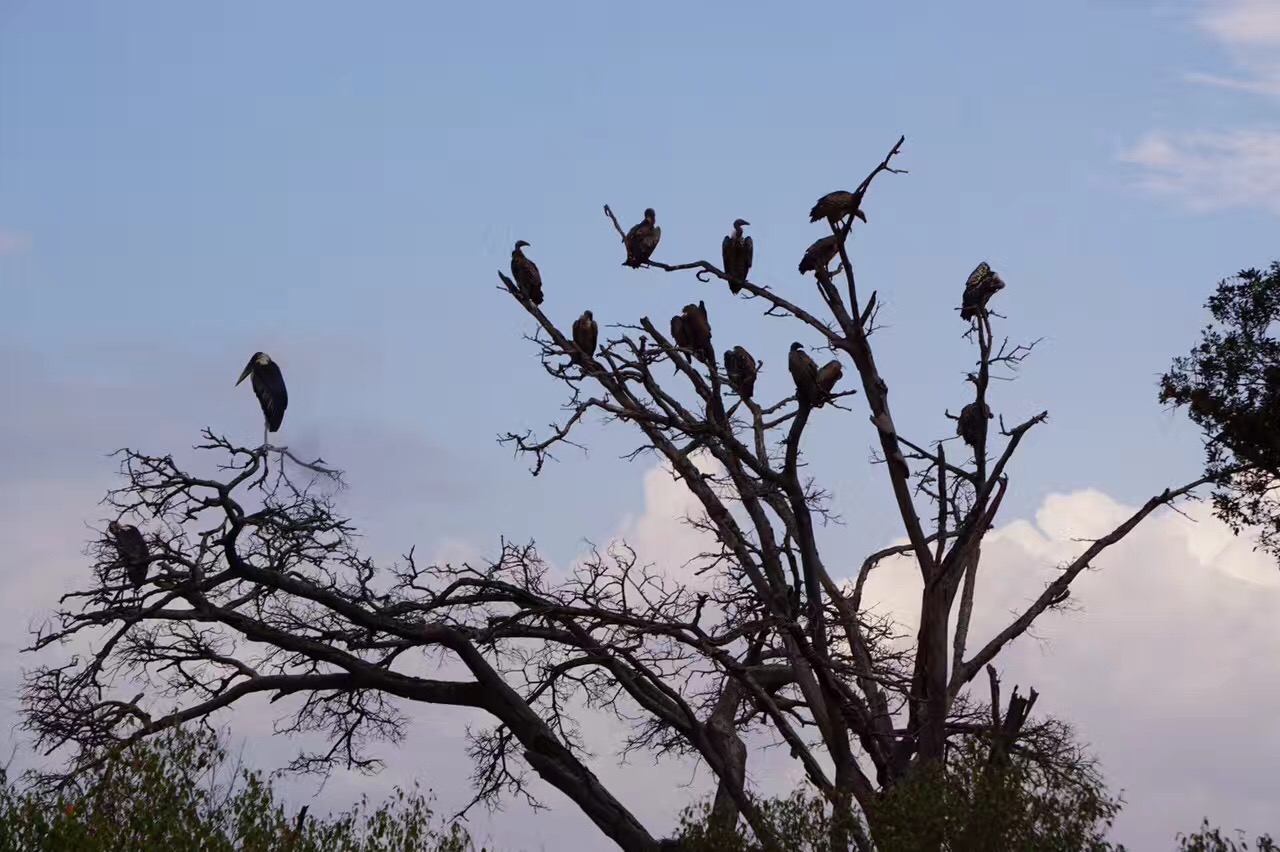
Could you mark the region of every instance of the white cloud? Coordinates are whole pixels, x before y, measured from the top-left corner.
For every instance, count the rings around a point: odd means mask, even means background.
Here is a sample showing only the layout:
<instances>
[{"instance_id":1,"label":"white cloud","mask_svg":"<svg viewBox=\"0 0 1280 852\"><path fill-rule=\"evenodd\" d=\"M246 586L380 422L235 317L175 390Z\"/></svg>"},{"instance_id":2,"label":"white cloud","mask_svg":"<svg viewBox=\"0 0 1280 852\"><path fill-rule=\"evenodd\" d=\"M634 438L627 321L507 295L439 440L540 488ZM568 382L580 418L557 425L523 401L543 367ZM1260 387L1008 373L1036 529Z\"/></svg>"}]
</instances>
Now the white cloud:
<instances>
[{"instance_id":1,"label":"white cloud","mask_svg":"<svg viewBox=\"0 0 1280 852\"><path fill-rule=\"evenodd\" d=\"M1006 688L1034 686L1043 694L1038 709L1073 721L1101 759L1109 780L1128 800L1114 836L1134 848L1167 848L1176 832L1194 830L1203 814L1216 823L1255 831L1275 830L1270 807L1280 795L1269 764L1280 749L1280 724L1269 710L1280 703L1280 575L1271 561L1234 536L1200 504L1181 516L1170 511L1151 519L1078 579L1073 596L1081 611L1050 615L998 659ZM93 497L84 487L0 483L0 534L11 557L0 568L6 590L4 648L26 643L22 631L82 569L83 518L94 517ZM988 534L970 646L985 640L1040 590L1058 565L1080 553L1080 538L1096 535L1132 511L1097 490L1047 496L1033 519L1012 520ZM318 811L345 805L364 792L377 799L394 783L407 784L416 778L439 793L441 813L465 804L470 767L461 734L465 726L491 722L473 711L425 707L410 709L412 723L406 742L377 749L388 770L374 779L340 772L314 801L315 781L285 781L290 794ZM626 724L610 717L584 715L582 722L594 772L657 833L669 828L683 804L709 791L709 779L690 764L640 758L620 767L615 754ZM645 474L643 511L622 520L617 529L643 560L671 578L693 582L691 561L710 541L681 520L698 505L664 467ZM611 848L564 796L535 780L534 789L553 810L536 815L516 801L497 814L473 813L472 830L499 849ZM865 599L911 628L916 616L920 580L909 564L886 562L871 576ZM241 709L232 726L247 741L252 762L270 768L282 765L301 743L270 734L279 706ZM786 793L799 777L783 749L753 753L748 771L766 793ZM449 540L437 546L433 556L470 560L487 549ZM0 728L12 719L12 702L0 703ZM0 669L11 693L16 670ZM889 542L869 541L868 551Z\"/></svg>"},{"instance_id":2,"label":"white cloud","mask_svg":"<svg viewBox=\"0 0 1280 852\"><path fill-rule=\"evenodd\" d=\"M997 660L1006 685L1033 686L1043 695L1036 709L1068 719L1094 748L1114 791L1123 788L1127 803L1113 837L1135 849L1168 848L1176 832L1195 830L1202 815L1227 827L1275 831L1271 807L1280 795L1270 764L1280 748L1280 728L1269 709L1280 702L1280 575L1273 560L1252 550L1250 540L1235 538L1204 504L1194 504L1184 514L1166 512L1148 520L1077 579L1071 596L1079 611L1043 616L1029 637L1014 643ZM1032 521L1015 520L989 533L985 546L969 647L982 644L1037 595L1062 563L1075 557L1087 545L1075 539L1095 537L1134 511L1098 491L1048 495ZM906 562L881 566L866 585L866 599L893 613L907 628L916 626L919 580Z\"/></svg>"},{"instance_id":3,"label":"white cloud","mask_svg":"<svg viewBox=\"0 0 1280 852\"><path fill-rule=\"evenodd\" d=\"M1280 131L1259 126L1207 129L1176 132L1155 129L1120 154L1121 160L1139 168L1139 185L1157 195L1174 199L1193 212L1207 213L1235 207L1261 209L1280 214ZM1238 71L1232 75L1202 71L1187 72L1187 81L1280 99L1280 4L1272 0L1204 0L1195 22L1198 29L1218 44Z\"/></svg>"},{"instance_id":4,"label":"white cloud","mask_svg":"<svg viewBox=\"0 0 1280 852\"><path fill-rule=\"evenodd\" d=\"M1280 4L1272 0L1208 0L1198 22L1199 26L1226 46L1238 48L1259 47L1280 48Z\"/></svg>"},{"instance_id":5,"label":"white cloud","mask_svg":"<svg viewBox=\"0 0 1280 852\"><path fill-rule=\"evenodd\" d=\"M1175 199L1192 212L1205 213L1236 207L1259 208L1280 214L1280 131L1237 130L1222 132L1171 133L1158 131L1149 133L1138 143L1120 154L1121 161L1138 166L1143 171L1138 184L1154 194Z\"/></svg>"}]
</instances>

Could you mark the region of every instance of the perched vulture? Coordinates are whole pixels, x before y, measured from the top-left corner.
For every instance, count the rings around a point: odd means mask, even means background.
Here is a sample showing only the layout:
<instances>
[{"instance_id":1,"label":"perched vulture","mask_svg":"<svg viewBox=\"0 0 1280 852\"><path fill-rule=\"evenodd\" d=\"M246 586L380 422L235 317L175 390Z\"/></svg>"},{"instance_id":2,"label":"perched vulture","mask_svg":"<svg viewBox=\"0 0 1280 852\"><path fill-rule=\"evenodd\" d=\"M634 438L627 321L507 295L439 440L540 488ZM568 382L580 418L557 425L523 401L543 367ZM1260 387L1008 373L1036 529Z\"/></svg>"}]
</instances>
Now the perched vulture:
<instances>
[{"instance_id":1,"label":"perched vulture","mask_svg":"<svg viewBox=\"0 0 1280 852\"><path fill-rule=\"evenodd\" d=\"M288 404L288 393L279 367L265 352L256 352L251 358L238 379L236 387L252 374L251 386L259 402L265 418L264 447L267 442L267 432L275 432L279 430Z\"/></svg>"},{"instance_id":2,"label":"perched vulture","mask_svg":"<svg viewBox=\"0 0 1280 852\"><path fill-rule=\"evenodd\" d=\"M112 536L120 561L124 564L129 581L136 589L145 584L149 558L149 552L143 536L136 527L112 521L108 525L108 533Z\"/></svg>"},{"instance_id":3,"label":"perched vulture","mask_svg":"<svg viewBox=\"0 0 1280 852\"><path fill-rule=\"evenodd\" d=\"M813 407L821 397L818 385L818 369L816 364L810 356L804 351L801 342L792 342L788 362L789 369L796 386L798 400L802 406Z\"/></svg>"},{"instance_id":4,"label":"perched vulture","mask_svg":"<svg viewBox=\"0 0 1280 852\"><path fill-rule=\"evenodd\" d=\"M743 236L742 227L751 224L740 218L734 221L732 235L726 235L722 243L722 256L725 274L730 278L730 291L735 294L740 292L751 268L753 257L753 242L751 236Z\"/></svg>"},{"instance_id":5,"label":"perched vulture","mask_svg":"<svg viewBox=\"0 0 1280 852\"><path fill-rule=\"evenodd\" d=\"M976 448L986 429L986 421L994 416L986 404L975 401L964 406L958 418L957 427L957 433L963 440L965 444Z\"/></svg>"},{"instance_id":6,"label":"perched vulture","mask_svg":"<svg viewBox=\"0 0 1280 852\"><path fill-rule=\"evenodd\" d=\"M748 399L752 397L758 369L755 359L744 347L738 345L725 352L723 357L725 370L731 385L739 394L743 398Z\"/></svg>"},{"instance_id":7,"label":"perched vulture","mask_svg":"<svg viewBox=\"0 0 1280 852\"><path fill-rule=\"evenodd\" d=\"M624 238L627 256L623 264L637 269L644 263L648 261L659 242L661 234L661 228L656 225L656 214L653 208L646 208L643 221L631 228Z\"/></svg>"},{"instance_id":8,"label":"perched vulture","mask_svg":"<svg viewBox=\"0 0 1280 852\"><path fill-rule=\"evenodd\" d=\"M592 358L595 354L598 338L598 327L593 318L592 311L587 310L572 324L572 334L574 343L583 355L587 358Z\"/></svg>"},{"instance_id":9,"label":"perched vulture","mask_svg":"<svg viewBox=\"0 0 1280 852\"><path fill-rule=\"evenodd\" d=\"M825 364L817 371L816 378L819 394L815 406L820 408L831 399L832 392L834 387L842 377L843 371L842 365L838 359L833 359Z\"/></svg>"},{"instance_id":10,"label":"perched vulture","mask_svg":"<svg viewBox=\"0 0 1280 852\"><path fill-rule=\"evenodd\" d=\"M968 278L964 290L960 315L963 320L969 320L983 313L990 298L1006 286L998 274L984 261L977 266Z\"/></svg>"},{"instance_id":11,"label":"perched vulture","mask_svg":"<svg viewBox=\"0 0 1280 852\"><path fill-rule=\"evenodd\" d=\"M816 222L825 217L833 227L842 218L852 213L865 222L866 218L860 207L862 192L855 193L843 190L839 190L827 194L819 199L810 212L810 223Z\"/></svg>"},{"instance_id":12,"label":"perched vulture","mask_svg":"<svg viewBox=\"0 0 1280 852\"><path fill-rule=\"evenodd\" d=\"M671 319L670 328L673 345L679 348L692 349L692 344L687 325L685 315L682 313L674 315Z\"/></svg>"},{"instance_id":13,"label":"perched vulture","mask_svg":"<svg viewBox=\"0 0 1280 852\"><path fill-rule=\"evenodd\" d=\"M538 268L535 263L523 254L522 248L531 245L523 240L518 240L515 244L511 257L511 267L512 275L522 295L536 305L542 304L544 297L541 276Z\"/></svg>"},{"instance_id":14,"label":"perched vulture","mask_svg":"<svg viewBox=\"0 0 1280 852\"><path fill-rule=\"evenodd\" d=\"M830 262L839 253L839 238L837 234L832 234L815 241L806 251L799 265L799 272L802 274L813 270L816 275L826 275Z\"/></svg>"},{"instance_id":15,"label":"perched vulture","mask_svg":"<svg viewBox=\"0 0 1280 852\"><path fill-rule=\"evenodd\" d=\"M704 301L700 301L697 305L691 304L686 305L683 310L684 324L690 341L689 347L697 358L710 367L714 362L714 355L711 343L712 334Z\"/></svg>"}]
</instances>

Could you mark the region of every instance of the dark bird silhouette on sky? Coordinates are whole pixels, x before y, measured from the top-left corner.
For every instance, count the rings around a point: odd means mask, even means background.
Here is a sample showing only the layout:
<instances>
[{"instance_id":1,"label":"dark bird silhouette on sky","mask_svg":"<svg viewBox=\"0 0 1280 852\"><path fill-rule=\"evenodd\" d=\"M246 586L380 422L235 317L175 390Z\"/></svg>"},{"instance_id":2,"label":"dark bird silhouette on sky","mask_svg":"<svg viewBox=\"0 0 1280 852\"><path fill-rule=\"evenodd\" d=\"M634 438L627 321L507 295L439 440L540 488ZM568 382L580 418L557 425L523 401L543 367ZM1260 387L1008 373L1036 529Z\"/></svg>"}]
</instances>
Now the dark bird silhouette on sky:
<instances>
[{"instance_id":1,"label":"dark bird silhouette on sky","mask_svg":"<svg viewBox=\"0 0 1280 852\"><path fill-rule=\"evenodd\" d=\"M112 538L120 560L125 566L127 577L134 588L140 588L146 580L149 558L149 552L144 537L135 526L112 521L108 525L108 532Z\"/></svg>"},{"instance_id":2,"label":"dark bird silhouette on sky","mask_svg":"<svg viewBox=\"0 0 1280 852\"><path fill-rule=\"evenodd\" d=\"M985 312L989 299L1006 286L998 274L984 261L975 268L968 278L964 289L960 314L961 318L967 321Z\"/></svg>"},{"instance_id":3,"label":"dark bird silhouette on sky","mask_svg":"<svg viewBox=\"0 0 1280 852\"><path fill-rule=\"evenodd\" d=\"M693 352L694 356L709 366L714 365L714 354L711 343L712 333L704 301L700 301L697 305L689 304L683 308L684 324L690 342L689 347Z\"/></svg>"},{"instance_id":4,"label":"dark bird silhouette on sky","mask_svg":"<svg viewBox=\"0 0 1280 852\"><path fill-rule=\"evenodd\" d=\"M743 398L748 399L752 397L758 370L757 364L753 356L743 346L739 345L725 352L723 357L725 370L731 385Z\"/></svg>"},{"instance_id":5,"label":"dark bird silhouette on sky","mask_svg":"<svg viewBox=\"0 0 1280 852\"><path fill-rule=\"evenodd\" d=\"M279 366L264 352L257 352L251 357L236 383L237 387L246 377L252 376L252 388L259 401L265 419L264 438L263 446L267 445L269 432L273 433L279 430L288 404L288 396L286 386Z\"/></svg>"},{"instance_id":6,"label":"dark bird silhouette on sky","mask_svg":"<svg viewBox=\"0 0 1280 852\"><path fill-rule=\"evenodd\" d=\"M584 356L584 360L594 357L598 339L598 327L590 310L586 310L573 324L572 328L573 342Z\"/></svg>"},{"instance_id":7,"label":"dark bird silhouette on sky","mask_svg":"<svg viewBox=\"0 0 1280 852\"><path fill-rule=\"evenodd\" d=\"M515 243L511 257L511 269L513 278L522 294L535 305L541 305L544 299L541 275L539 270L535 263L523 254L522 248L531 245L524 240L520 240Z\"/></svg>"},{"instance_id":8,"label":"dark bird silhouette on sky","mask_svg":"<svg viewBox=\"0 0 1280 852\"><path fill-rule=\"evenodd\" d=\"M656 214L653 208L646 208L643 221L632 227L624 239L627 255L623 265L638 268L649 259L659 243L661 235L661 228L656 225Z\"/></svg>"},{"instance_id":9,"label":"dark bird silhouette on sky","mask_svg":"<svg viewBox=\"0 0 1280 852\"><path fill-rule=\"evenodd\" d=\"M844 217L851 213L866 222L866 217L860 207L862 196L861 192L855 193L843 190L837 190L822 196L813 207L810 212L810 222L817 222L825 217L833 227Z\"/></svg>"},{"instance_id":10,"label":"dark bird silhouette on sky","mask_svg":"<svg viewBox=\"0 0 1280 852\"><path fill-rule=\"evenodd\" d=\"M968 446L976 448L985 434L987 423L994 415L986 404L975 401L963 406L957 422L957 433Z\"/></svg>"},{"instance_id":11,"label":"dark bird silhouette on sky","mask_svg":"<svg viewBox=\"0 0 1280 852\"><path fill-rule=\"evenodd\" d=\"M670 328L673 344L677 347L685 349L692 349L692 344L684 314L680 313L673 316L670 323Z\"/></svg>"},{"instance_id":12,"label":"dark bird silhouette on sky","mask_svg":"<svg viewBox=\"0 0 1280 852\"><path fill-rule=\"evenodd\" d=\"M839 359L833 359L825 364L817 371L816 382L818 389L818 396L814 407L821 407L832 398L833 388L843 375L843 368Z\"/></svg>"},{"instance_id":13,"label":"dark bird silhouette on sky","mask_svg":"<svg viewBox=\"0 0 1280 852\"><path fill-rule=\"evenodd\" d=\"M818 384L818 369L816 364L799 342L795 342L791 345L788 361L789 370L796 386L797 398L801 405L805 407L814 407L820 399L820 390Z\"/></svg>"},{"instance_id":14,"label":"dark bird silhouette on sky","mask_svg":"<svg viewBox=\"0 0 1280 852\"><path fill-rule=\"evenodd\" d=\"M726 235L722 243L722 257L725 273L730 279L729 287L732 293L737 294L742 290L742 282L747 279L753 260L753 241L751 236L744 236L742 228L750 223L740 218L734 221L732 235Z\"/></svg>"},{"instance_id":15,"label":"dark bird silhouette on sky","mask_svg":"<svg viewBox=\"0 0 1280 852\"><path fill-rule=\"evenodd\" d=\"M817 275L826 279L830 262L839 253L839 237L835 234L831 234L816 241L807 249L799 264L799 272L803 274L813 270Z\"/></svg>"}]
</instances>

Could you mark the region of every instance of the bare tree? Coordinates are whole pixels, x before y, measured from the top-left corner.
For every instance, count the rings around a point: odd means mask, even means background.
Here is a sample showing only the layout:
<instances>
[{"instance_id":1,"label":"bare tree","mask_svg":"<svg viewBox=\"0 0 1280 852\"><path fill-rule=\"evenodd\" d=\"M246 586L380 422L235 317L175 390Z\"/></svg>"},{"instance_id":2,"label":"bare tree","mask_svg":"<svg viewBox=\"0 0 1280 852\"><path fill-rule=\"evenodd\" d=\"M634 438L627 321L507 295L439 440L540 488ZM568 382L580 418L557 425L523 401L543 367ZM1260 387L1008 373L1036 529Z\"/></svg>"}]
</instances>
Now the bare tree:
<instances>
[{"instance_id":1,"label":"bare tree","mask_svg":"<svg viewBox=\"0 0 1280 852\"><path fill-rule=\"evenodd\" d=\"M402 735L406 703L468 706L486 711L496 726L472 737L477 803L511 793L531 797L527 768L564 793L621 849L654 850L659 843L586 766L573 713L583 705L634 721L625 749L693 756L719 781L712 818L730 826L743 818L766 849L780 847L747 782L748 743L782 742L835 813L859 818L833 820L832 848L872 850L876 828L868 814L878 795L944 757L949 738L987 732L996 764L1023 738L1030 699L1016 697L1002 714L993 660L1044 613L1062 605L1081 572L1153 512L1228 474L1221 471L1159 492L1122 524L1084 548L1025 610L992 636L970 637L982 545L1007 492L1012 459L1027 433L1047 419L1047 411L989 421L992 378L1019 365L1034 347L997 340L985 298L963 300L974 357L959 425L971 457L900 429L890 411L888 383L872 352L878 296L860 297L847 243L859 202L900 153L901 139L851 194L846 217L824 218L834 272L816 263L817 306L720 269L708 261L638 264L742 293L736 304L794 324L857 372L844 389L830 364L817 373L821 390L758 402L718 366L705 300L686 308L678 342L647 317L615 327L598 349L583 352L520 286L499 272L504 288L539 326L533 339L547 373L567 388L566 419L547 436L507 434L503 439L532 460L534 475L592 414L637 430L635 456L655 452L681 479L703 509L692 521L715 538L700 570L715 581L700 591L644 564L625 546L594 554L571 574L554 573L532 546L506 542L489 565L420 565L411 551L399 564L380 568L359 554L322 478L302 486L284 467L265 477L265 455L206 432L203 450L219 457L218 473L199 477L169 457L124 450L123 485L107 497L118 518L134 518L151 530L152 576L140 591L127 584L119 557L99 541L94 588L65 595L53 626L38 633L33 649L84 636L97 641L89 654L29 673L25 688L28 725L48 749L73 744L88 761L98 746L143 738L175 725L207 718L253 695L302 696L291 727L326 732L331 749L298 757L298 769L369 765L368 742ZM907 543L873 552L854 570L827 566L814 529L833 511L801 453L806 428L815 417L848 413L857 393L866 401L882 470ZM890 621L870 614L862 596L870 572L889 557L908 557L922 578L918 633L905 652ZM456 678L426 677L412 669L425 653L449 660ZM142 694L127 700L113 679L122 672L146 684ZM985 668L990 674L990 699L971 695L967 687Z\"/></svg>"}]
</instances>

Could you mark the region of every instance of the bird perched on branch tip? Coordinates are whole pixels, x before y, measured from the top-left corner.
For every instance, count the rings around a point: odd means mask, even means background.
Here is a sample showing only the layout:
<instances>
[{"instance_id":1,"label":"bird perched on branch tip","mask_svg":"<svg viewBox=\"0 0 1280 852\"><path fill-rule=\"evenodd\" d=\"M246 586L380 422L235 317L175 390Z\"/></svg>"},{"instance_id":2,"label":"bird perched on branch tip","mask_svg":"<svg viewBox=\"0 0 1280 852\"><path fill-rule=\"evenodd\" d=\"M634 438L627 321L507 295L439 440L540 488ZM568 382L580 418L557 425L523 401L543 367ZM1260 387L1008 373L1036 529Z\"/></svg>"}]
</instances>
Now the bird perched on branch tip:
<instances>
[{"instance_id":1,"label":"bird perched on branch tip","mask_svg":"<svg viewBox=\"0 0 1280 852\"><path fill-rule=\"evenodd\" d=\"M741 292L743 282L747 279L753 260L753 241L751 236L744 236L742 228L750 223L740 218L733 222L733 234L725 236L722 242L722 257L725 273L730 279L729 284L731 292L735 294Z\"/></svg>"},{"instance_id":2,"label":"bird perched on branch tip","mask_svg":"<svg viewBox=\"0 0 1280 852\"><path fill-rule=\"evenodd\" d=\"M644 219L631 228L624 238L627 255L624 265L634 268L640 268L642 264L648 261L659 243L661 235L661 228L656 225L656 211L652 208L647 208L644 212Z\"/></svg>"},{"instance_id":3,"label":"bird perched on branch tip","mask_svg":"<svg viewBox=\"0 0 1280 852\"><path fill-rule=\"evenodd\" d=\"M968 277L963 294L960 315L962 319L967 321L985 313L987 304L992 297L1006 286L1000 276L984 261L979 264Z\"/></svg>"},{"instance_id":4,"label":"bird perched on branch tip","mask_svg":"<svg viewBox=\"0 0 1280 852\"><path fill-rule=\"evenodd\" d=\"M541 305L544 300L542 280L539 269L533 261L523 254L522 248L531 245L523 240L518 240L515 244L511 256L511 271L518 288L523 296L535 305Z\"/></svg>"},{"instance_id":5,"label":"bird perched on branch tip","mask_svg":"<svg viewBox=\"0 0 1280 852\"><path fill-rule=\"evenodd\" d=\"M259 402L265 419L264 436L264 447L268 444L268 432L273 433L279 431L288 403L288 394L280 368L266 353L259 351L253 355L237 380L236 387L246 378L252 376L251 386Z\"/></svg>"},{"instance_id":6,"label":"bird perched on branch tip","mask_svg":"<svg viewBox=\"0 0 1280 852\"><path fill-rule=\"evenodd\" d=\"M844 217L852 213L866 223L866 217L860 207L863 196L862 192L851 192L843 190L837 190L829 193L821 197L810 211L810 223L816 222L825 217L833 227Z\"/></svg>"}]
</instances>

